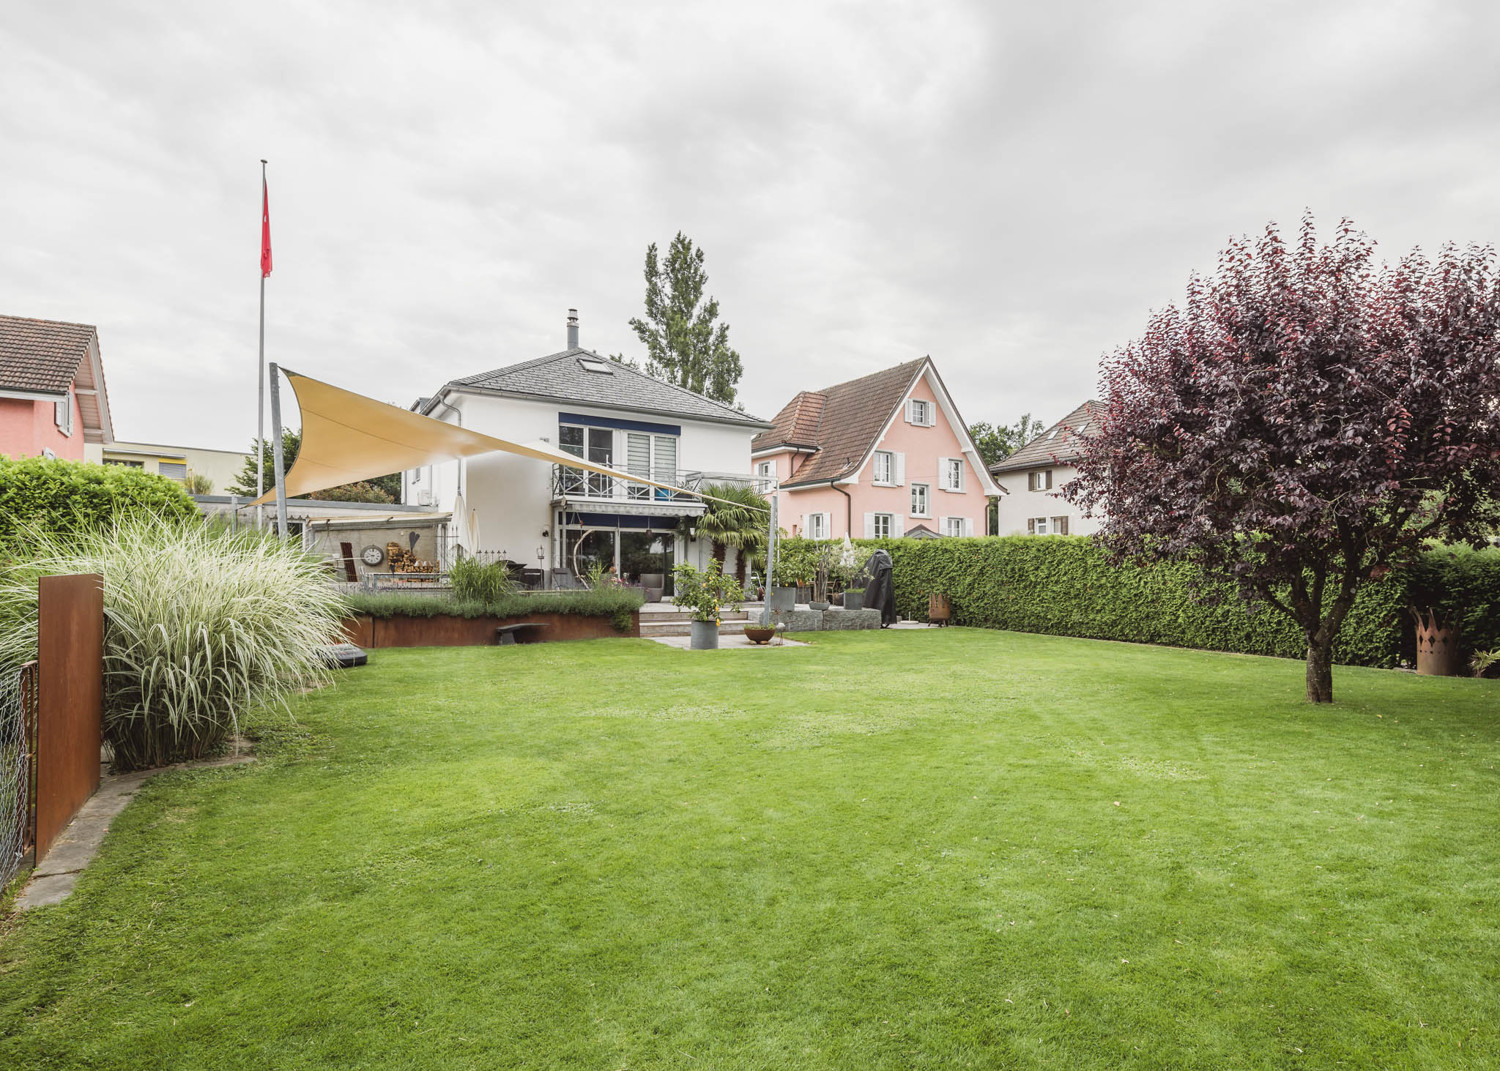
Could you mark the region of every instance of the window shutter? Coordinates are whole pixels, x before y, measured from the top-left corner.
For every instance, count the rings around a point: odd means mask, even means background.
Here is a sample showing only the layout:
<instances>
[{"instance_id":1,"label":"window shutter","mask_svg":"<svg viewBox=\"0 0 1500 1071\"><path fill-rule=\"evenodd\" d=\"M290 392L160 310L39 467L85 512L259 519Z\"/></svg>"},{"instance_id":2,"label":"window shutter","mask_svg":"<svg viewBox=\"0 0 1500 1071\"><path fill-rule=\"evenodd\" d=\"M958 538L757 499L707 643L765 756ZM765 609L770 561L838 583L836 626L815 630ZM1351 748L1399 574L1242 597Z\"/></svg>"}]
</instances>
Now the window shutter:
<instances>
[{"instance_id":1,"label":"window shutter","mask_svg":"<svg viewBox=\"0 0 1500 1071\"><path fill-rule=\"evenodd\" d=\"M946 458L938 457L937 487L941 490L947 490L948 468Z\"/></svg>"},{"instance_id":2,"label":"window shutter","mask_svg":"<svg viewBox=\"0 0 1500 1071\"><path fill-rule=\"evenodd\" d=\"M909 399L904 404L905 421L910 424L916 423L914 415L915 406L913 400Z\"/></svg>"},{"instance_id":3,"label":"window shutter","mask_svg":"<svg viewBox=\"0 0 1500 1071\"><path fill-rule=\"evenodd\" d=\"M925 422L925 426L931 427L936 425L936 404L929 402L926 407L927 418Z\"/></svg>"},{"instance_id":4,"label":"window shutter","mask_svg":"<svg viewBox=\"0 0 1500 1071\"><path fill-rule=\"evenodd\" d=\"M809 515L801 514L800 533L804 538L809 536Z\"/></svg>"},{"instance_id":5,"label":"window shutter","mask_svg":"<svg viewBox=\"0 0 1500 1071\"><path fill-rule=\"evenodd\" d=\"M864 521L864 538L869 539L875 537L875 514L872 512L868 512L863 515Z\"/></svg>"},{"instance_id":6,"label":"window shutter","mask_svg":"<svg viewBox=\"0 0 1500 1071\"><path fill-rule=\"evenodd\" d=\"M1044 472L1045 482L1045 489L1051 490L1053 484L1053 477L1052 470L1049 469Z\"/></svg>"},{"instance_id":7,"label":"window shutter","mask_svg":"<svg viewBox=\"0 0 1500 1071\"><path fill-rule=\"evenodd\" d=\"M974 535L973 524L973 520L970 516L963 518L963 535L966 537L971 537Z\"/></svg>"},{"instance_id":8,"label":"window shutter","mask_svg":"<svg viewBox=\"0 0 1500 1071\"><path fill-rule=\"evenodd\" d=\"M905 458L904 453L893 453L894 461L894 482L896 486L905 486Z\"/></svg>"},{"instance_id":9,"label":"window shutter","mask_svg":"<svg viewBox=\"0 0 1500 1071\"><path fill-rule=\"evenodd\" d=\"M1027 523L1027 535L1035 535L1035 518L1028 518Z\"/></svg>"},{"instance_id":10,"label":"window shutter","mask_svg":"<svg viewBox=\"0 0 1500 1071\"><path fill-rule=\"evenodd\" d=\"M892 514L890 518L891 534L892 538L904 537L905 521L905 516L901 514Z\"/></svg>"}]
</instances>

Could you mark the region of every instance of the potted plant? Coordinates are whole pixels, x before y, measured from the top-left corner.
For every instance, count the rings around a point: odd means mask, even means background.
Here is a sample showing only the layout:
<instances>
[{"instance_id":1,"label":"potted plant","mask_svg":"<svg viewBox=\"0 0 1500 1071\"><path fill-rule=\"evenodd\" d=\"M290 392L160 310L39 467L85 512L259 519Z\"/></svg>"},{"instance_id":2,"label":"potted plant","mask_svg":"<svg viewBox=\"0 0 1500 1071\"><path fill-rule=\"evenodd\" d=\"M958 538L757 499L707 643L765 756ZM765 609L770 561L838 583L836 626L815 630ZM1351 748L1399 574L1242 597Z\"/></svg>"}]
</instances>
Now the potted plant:
<instances>
[{"instance_id":1,"label":"potted plant","mask_svg":"<svg viewBox=\"0 0 1500 1071\"><path fill-rule=\"evenodd\" d=\"M845 610L858 610L862 608L865 582L864 567L873 551L867 547L855 547L847 537L844 540L838 563L838 575L844 586L843 597L843 606Z\"/></svg>"},{"instance_id":2,"label":"potted plant","mask_svg":"<svg viewBox=\"0 0 1500 1071\"><path fill-rule=\"evenodd\" d=\"M732 578L723 575L721 562L716 559L710 561L708 569L701 571L684 562L674 569L675 593L672 600L673 605L686 608L690 611L690 649L716 649L718 645L718 633L721 612L724 607L739 608L742 589Z\"/></svg>"},{"instance_id":3,"label":"potted plant","mask_svg":"<svg viewBox=\"0 0 1500 1071\"><path fill-rule=\"evenodd\" d=\"M776 625L748 623L744 627L744 634L749 641L756 644L764 644L771 640L776 634Z\"/></svg>"}]
</instances>

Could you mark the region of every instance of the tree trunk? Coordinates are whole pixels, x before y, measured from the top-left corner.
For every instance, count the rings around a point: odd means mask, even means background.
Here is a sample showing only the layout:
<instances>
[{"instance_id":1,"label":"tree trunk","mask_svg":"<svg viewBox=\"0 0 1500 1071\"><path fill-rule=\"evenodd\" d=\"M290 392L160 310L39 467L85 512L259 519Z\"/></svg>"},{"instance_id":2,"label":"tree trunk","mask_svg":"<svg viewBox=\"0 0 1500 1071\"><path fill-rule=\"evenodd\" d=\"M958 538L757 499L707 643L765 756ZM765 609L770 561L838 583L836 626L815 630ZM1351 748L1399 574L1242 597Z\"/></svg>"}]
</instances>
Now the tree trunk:
<instances>
[{"instance_id":1,"label":"tree trunk","mask_svg":"<svg viewBox=\"0 0 1500 1071\"><path fill-rule=\"evenodd\" d=\"M1333 702L1332 675L1332 638L1321 634L1326 630L1321 630L1308 636L1306 672L1307 700L1313 703Z\"/></svg>"},{"instance_id":2,"label":"tree trunk","mask_svg":"<svg viewBox=\"0 0 1500 1071\"><path fill-rule=\"evenodd\" d=\"M716 540L711 542L711 558L719 563L721 573L726 559L726 544Z\"/></svg>"}]
</instances>

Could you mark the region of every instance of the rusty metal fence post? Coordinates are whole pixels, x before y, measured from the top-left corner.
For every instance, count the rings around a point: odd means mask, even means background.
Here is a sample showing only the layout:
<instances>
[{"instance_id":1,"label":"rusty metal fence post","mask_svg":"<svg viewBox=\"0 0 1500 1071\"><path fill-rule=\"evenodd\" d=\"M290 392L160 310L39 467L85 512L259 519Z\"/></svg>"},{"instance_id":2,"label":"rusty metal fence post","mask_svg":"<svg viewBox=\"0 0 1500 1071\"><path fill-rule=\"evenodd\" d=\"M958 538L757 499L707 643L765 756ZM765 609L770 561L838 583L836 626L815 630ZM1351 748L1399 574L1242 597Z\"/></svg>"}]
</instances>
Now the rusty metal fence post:
<instances>
[{"instance_id":1,"label":"rusty metal fence post","mask_svg":"<svg viewBox=\"0 0 1500 1071\"><path fill-rule=\"evenodd\" d=\"M39 584L36 762L35 859L39 863L59 833L100 784L103 698L103 578L96 574L41 577Z\"/></svg>"}]
</instances>

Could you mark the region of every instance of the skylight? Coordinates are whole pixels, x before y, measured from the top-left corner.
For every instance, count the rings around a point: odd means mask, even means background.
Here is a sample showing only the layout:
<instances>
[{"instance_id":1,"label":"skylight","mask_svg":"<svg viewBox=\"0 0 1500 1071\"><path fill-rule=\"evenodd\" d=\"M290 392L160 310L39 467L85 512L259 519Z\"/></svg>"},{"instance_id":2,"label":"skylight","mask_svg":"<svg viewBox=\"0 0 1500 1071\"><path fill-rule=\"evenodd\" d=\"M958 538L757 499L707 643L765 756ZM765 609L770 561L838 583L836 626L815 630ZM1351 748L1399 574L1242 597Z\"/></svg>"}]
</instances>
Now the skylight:
<instances>
[{"instance_id":1,"label":"skylight","mask_svg":"<svg viewBox=\"0 0 1500 1071\"><path fill-rule=\"evenodd\" d=\"M590 372L608 375L612 375L613 372L609 365L609 362L592 358L578 358L578 364L582 370Z\"/></svg>"}]
</instances>

